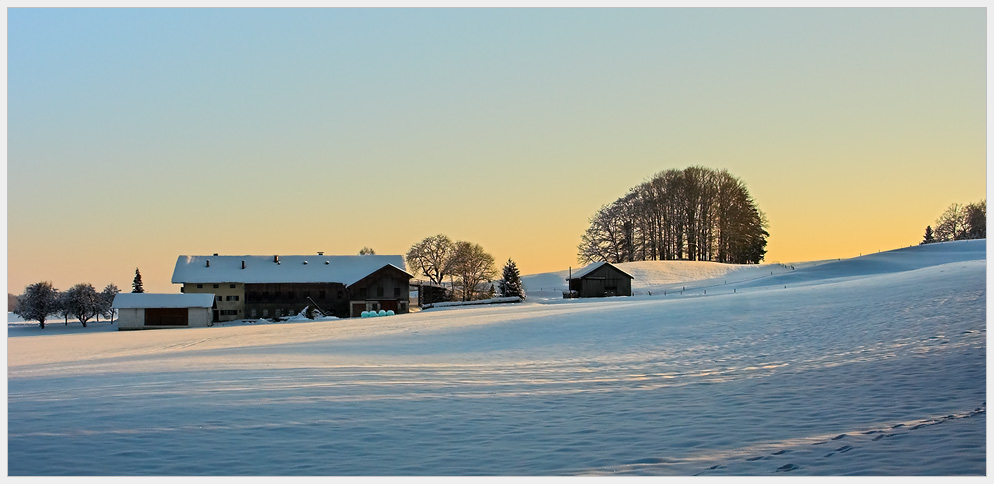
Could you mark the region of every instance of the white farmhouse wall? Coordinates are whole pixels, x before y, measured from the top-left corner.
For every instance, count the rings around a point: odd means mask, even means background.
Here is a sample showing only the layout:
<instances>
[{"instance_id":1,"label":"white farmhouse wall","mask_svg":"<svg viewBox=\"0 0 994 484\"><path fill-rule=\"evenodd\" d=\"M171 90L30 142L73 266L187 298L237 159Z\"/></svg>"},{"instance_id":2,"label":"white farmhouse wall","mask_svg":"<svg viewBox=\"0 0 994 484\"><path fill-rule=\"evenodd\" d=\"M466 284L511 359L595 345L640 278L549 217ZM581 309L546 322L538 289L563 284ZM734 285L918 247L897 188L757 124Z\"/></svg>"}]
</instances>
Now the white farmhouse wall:
<instances>
[{"instance_id":1,"label":"white farmhouse wall","mask_svg":"<svg viewBox=\"0 0 994 484\"><path fill-rule=\"evenodd\" d=\"M118 310L118 326L119 330L136 329L140 329L144 328L144 309L138 308L122 308Z\"/></svg>"},{"instance_id":2,"label":"white farmhouse wall","mask_svg":"<svg viewBox=\"0 0 994 484\"><path fill-rule=\"evenodd\" d=\"M212 308L189 308L189 319L188 317L189 327L206 327L210 325L212 321Z\"/></svg>"}]
</instances>

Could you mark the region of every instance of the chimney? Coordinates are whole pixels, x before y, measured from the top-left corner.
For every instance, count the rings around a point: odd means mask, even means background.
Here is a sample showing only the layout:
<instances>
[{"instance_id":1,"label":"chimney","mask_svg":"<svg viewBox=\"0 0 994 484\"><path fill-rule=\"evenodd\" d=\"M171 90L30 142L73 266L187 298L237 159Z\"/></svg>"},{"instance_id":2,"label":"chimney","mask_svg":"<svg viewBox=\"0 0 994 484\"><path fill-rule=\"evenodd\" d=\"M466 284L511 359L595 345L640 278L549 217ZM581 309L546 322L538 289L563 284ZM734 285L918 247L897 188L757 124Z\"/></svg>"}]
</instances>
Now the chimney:
<instances>
[{"instance_id":1,"label":"chimney","mask_svg":"<svg viewBox=\"0 0 994 484\"><path fill-rule=\"evenodd\" d=\"M278 255L274 255L273 263L279 263L279 257Z\"/></svg>"},{"instance_id":2,"label":"chimney","mask_svg":"<svg viewBox=\"0 0 994 484\"><path fill-rule=\"evenodd\" d=\"M324 255L324 252L323 251L319 251L318 250L317 255L322 256Z\"/></svg>"},{"instance_id":3,"label":"chimney","mask_svg":"<svg viewBox=\"0 0 994 484\"><path fill-rule=\"evenodd\" d=\"M213 256L218 256L218 253L214 253Z\"/></svg>"},{"instance_id":4,"label":"chimney","mask_svg":"<svg viewBox=\"0 0 994 484\"><path fill-rule=\"evenodd\" d=\"M243 259L241 262L241 268L244 269L245 269L245 262Z\"/></svg>"},{"instance_id":5,"label":"chimney","mask_svg":"<svg viewBox=\"0 0 994 484\"><path fill-rule=\"evenodd\" d=\"M210 261L208 258L206 261L206 267L210 268Z\"/></svg>"}]
</instances>

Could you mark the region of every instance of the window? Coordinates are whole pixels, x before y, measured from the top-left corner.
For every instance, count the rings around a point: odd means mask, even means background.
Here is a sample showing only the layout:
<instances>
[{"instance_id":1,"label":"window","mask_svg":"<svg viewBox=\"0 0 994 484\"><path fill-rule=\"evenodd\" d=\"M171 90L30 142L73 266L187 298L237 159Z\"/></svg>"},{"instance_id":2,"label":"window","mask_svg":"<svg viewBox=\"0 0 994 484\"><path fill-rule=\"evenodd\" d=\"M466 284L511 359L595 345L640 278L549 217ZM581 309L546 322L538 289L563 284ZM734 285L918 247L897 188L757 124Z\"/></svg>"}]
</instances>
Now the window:
<instances>
[{"instance_id":1,"label":"window","mask_svg":"<svg viewBox=\"0 0 994 484\"><path fill-rule=\"evenodd\" d=\"M241 296L236 295L234 297L233 295L234 301L239 301L239 297Z\"/></svg>"},{"instance_id":2,"label":"window","mask_svg":"<svg viewBox=\"0 0 994 484\"><path fill-rule=\"evenodd\" d=\"M230 288L234 289L236 288L236 284L230 284L229 286Z\"/></svg>"},{"instance_id":3,"label":"window","mask_svg":"<svg viewBox=\"0 0 994 484\"><path fill-rule=\"evenodd\" d=\"M227 302L228 301L237 301L239 300L239 296L236 295L232 296L228 295L230 296L225 296Z\"/></svg>"},{"instance_id":4,"label":"window","mask_svg":"<svg viewBox=\"0 0 994 484\"><path fill-rule=\"evenodd\" d=\"M218 301L222 301L222 296L216 296L216 300Z\"/></svg>"},{"instance_id":5,"label":"window","mask_svg":"<svg viewBox=\"0 0 994 484\"><path fill-rule=\"evenodd\" d=\"M250 310L250 316L253 320L254 319L257 317L257 312L254 308Z\"/></svg>"},{"instance_id":6,"label":"window","mask_svg":"<svg viewBox=\"0 0 994 484\"><path fill-rule=\"evenodd\" d=\"M181 288L180 287L181 293L185 293L185 286L183 286Z\"/></svg>"},{"instance_id":7,"label":"window","mask_svg":"<svg viewBox=\"0 0 994 484\"><path fill-rule=\"evenodd\" d=\"M213 288L219 288L219 284L213 284Z\"/></svg>"},{"instance_id":8,"label":"window","mask_svg":"<svg viewBox=\"0 0 994 484\"><path fill-rule=\"evenodd\" d=\"M197 284L197 288L200 289L198 288L203 288L203 284Z\"/></svg>"},{"instance_id":9,"label":"window","mask_svg":"<svg viewBox=\"0 0 994 484\"><path fill-rule=\"evenodd\" d=\"M269 310L267 309L263 309L262 312L262 317L265 318L269 316Z\"/></svg>"}]
</instances>

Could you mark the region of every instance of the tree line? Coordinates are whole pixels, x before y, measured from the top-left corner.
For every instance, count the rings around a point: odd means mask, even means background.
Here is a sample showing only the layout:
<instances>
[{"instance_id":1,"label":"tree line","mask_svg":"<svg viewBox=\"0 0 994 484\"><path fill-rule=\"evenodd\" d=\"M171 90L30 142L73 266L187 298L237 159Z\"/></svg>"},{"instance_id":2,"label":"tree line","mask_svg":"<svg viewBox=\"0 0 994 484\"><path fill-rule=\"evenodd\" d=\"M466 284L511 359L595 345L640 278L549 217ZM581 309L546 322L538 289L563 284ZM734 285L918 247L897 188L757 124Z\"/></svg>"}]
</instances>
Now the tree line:
<instances>
[{"instance_id":1,"label":"tree line","mask_svg":"<svg viewBox=\"0 0 994 484\"><path fill-rule=\"evenodd\" d=\"M654 260L693 260L729 263L760 263L765 256L768 234L766 217L759 209L742 181L727 172L696 166L680 170L674 169L661 172L637 186L611 204L601 207L590 219L590 226L582 236L578 249L578 260L582 263L604 261L612 263Z\"/></svg>"},{"instance_id":2,"label":"tree line","mask_svg":"<svg viewBox=\"0 0 994 484\"><path fill-rule=\"evenodd\" d=\"M931 225L926 227L922 244L957 240L986 239L986 199L977 202L966 205L954 203L950 205L936 221L934 231Z\"/></svg>"},{"instance_id":3,"label":"tree line","mask_svg":"<svg viewBox=\"0 0 994 484\"><path fill-rule=\"evenodd\" d=\"M88 283L77 284L65 291L60 291L52 286L51 282L43 281L26 286L24 293L18 297L13 312L27 321L35 320L39 321L41 329L45 328L45 323L49 317L55 315L63 317L67 326L70 317L76 319L85 327L90 319L96 318L98 322L101 315L111 320L114 316L114 310L112 306L114 298L120 291L115 284L108 284L99 294L92 285Z\"/></svg>"},{"instance_id":4,"label":"tree line","mask_svg":"<svg viewBox=\"0 0 994 484\"><path fill-rule=\"evenodd\" d=\"M446 295L446 299L465 301L493 297L497 289L490 282L498 276L493 256L485 251L479 244L465 241L453 241L443 233L426 238L414 244L405 255L405 261L410 272L422 274L429 279L430 284L442 286L448 276L451 289ZM498 283L502 296L511 296L526 297L520 282L518 269L510 258L504 268L503 277Z\"/></svg>"},{"instance_id":5,"label":"tree line","mask_svg":"<svg viewBox=\"0 0 994 484\"><path fill-rule=\"evenodd\" d=\"M42 330L46 322L53 315L63 317L67 326L70 317L78 320L84 328L90 319L96 318L98 322L101 315L112 320L114 316L113 300L120 291L116 284L110 283L99 294L91 283L79 283L64 291L59 291L48 280L26 286L23 294L16 297L11 311L27 321L38 321ZM140 271L136 267L132 293L144 293Z\"/></svg>"}]
</instances>

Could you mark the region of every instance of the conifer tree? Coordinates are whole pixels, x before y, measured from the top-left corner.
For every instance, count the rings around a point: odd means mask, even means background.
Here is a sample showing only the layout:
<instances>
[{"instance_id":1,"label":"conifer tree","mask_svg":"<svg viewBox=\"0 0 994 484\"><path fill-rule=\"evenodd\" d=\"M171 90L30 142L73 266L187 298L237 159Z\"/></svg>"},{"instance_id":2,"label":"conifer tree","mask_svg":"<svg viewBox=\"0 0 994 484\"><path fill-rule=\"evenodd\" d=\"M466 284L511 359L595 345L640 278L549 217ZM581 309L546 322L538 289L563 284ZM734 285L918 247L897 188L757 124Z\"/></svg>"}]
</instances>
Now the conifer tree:
<instances>
[{"instance_id":1,"label":"conifer tree","mask_svg":"<svg viewBox=\"0 0 994 484\"><path fill-rule=\"evenodd\" d=\"M133 289L132 293L144 293L143 285L141 276L140 272L138 268L136 269L135 277L133 281Z\"/></svg>"},{"instance_id":2,"label":"conifer tree","mask_svg":"<svg viewBox=\"0 0 994 484\"><path fill-rule=\"evenodd\" d=\"M520 297L525 300L525 292L521 283L519 270L513 260L509 259L503 270L503 277L501 282L502 294L505 297Z\"/></svg>"},{"instance_id":3,"label":"conifer tree","mask_svg":"<svg viewBox=\"0 0 994 484\"><path fill-rule=\"evenodd\" d=\"M924 238L922 242L919 244L922 245L927 244L935 242L934 236L932 231L931 226L927 226L925 232Z\"/></svg>"}]
</instances>

